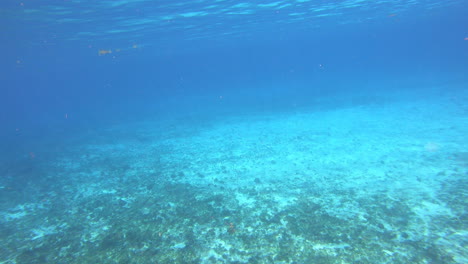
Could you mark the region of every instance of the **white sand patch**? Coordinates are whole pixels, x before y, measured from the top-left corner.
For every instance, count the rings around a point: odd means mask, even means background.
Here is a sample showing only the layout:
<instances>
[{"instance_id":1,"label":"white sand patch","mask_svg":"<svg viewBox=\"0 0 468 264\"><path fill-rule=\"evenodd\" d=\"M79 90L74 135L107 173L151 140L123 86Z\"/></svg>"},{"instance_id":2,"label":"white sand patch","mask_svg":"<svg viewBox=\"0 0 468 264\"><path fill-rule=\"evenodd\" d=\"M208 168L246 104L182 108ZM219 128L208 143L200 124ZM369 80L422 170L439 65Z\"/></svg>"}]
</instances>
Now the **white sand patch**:
<instances>
[{"instance_id":1,"label":"white sand patch","mask_svg":"<svg viewBox=\"0 0 468 264\"><path fill-rule=\"evenodd\" d=\"M253 208L255 205L256 200L254 198L250 197L249 196L245 194L240 192L235 192L236 198L240 206L241 205L243 207Z\"/></svg>"},{"instance_id":2,"label":"white sand patch","mask_svg":"<svg viewBox=\"0 0 468 264\"><path fill-rule=\"evenodd\" d=\"M314 250L336 250L345 249L349 247L350 247L350 245L345 243L341 244L314 244L313 247Z\"/></svg>"},{"instance_id":3,"label":"white sand patch","mask_svg":"<svg viewBox=\"0 0 468 264\"><path fill-rule=\"evenodd\" d=\"M453 217L453 214L449 208L441 204L438 204L426 201L422 201L420 205L414 208L413 209L414 212L424 219L427 219L434 216L444 216Z\"/></svg>"},{"instance_id":4,"label":"white sand patch","mask_svg":"<svg viewBox=\"0 0 468 264\"><path fill-rule=\"evenodd\" d=\"M3 212L0 212L0 215L2 215L4 220L8 222L9 221L14 221L22 218L32 213L34 213L35 210L41 206L38 204L28 203L24 203L26 204L20 204L15 207Z\"/></svg>"},{"instance_id":5,"label":"white sand patch","mask_svg":"<svg viewBox=\"0 0 468 264\"><path fill-rule=\"evenodd\" d=\"M18 212L10 213L2 213L6 221L11 221L16 220L22 218L28 214L26 211L16 211Z\"/></svg>"},{"instance_id":6,"label":"white sand patch","mask_svg":"<svg viewBox=\"0 0 468 264\"><path fill-rule=\"evenodd\" d=\"M34 240L42 238L48 235L54 234L58 232L58 227L56 226L40 226L42 227L32 229L31 231L33 235L34 236L30 239L33 240Z\"/></svg>"}]
</instances>

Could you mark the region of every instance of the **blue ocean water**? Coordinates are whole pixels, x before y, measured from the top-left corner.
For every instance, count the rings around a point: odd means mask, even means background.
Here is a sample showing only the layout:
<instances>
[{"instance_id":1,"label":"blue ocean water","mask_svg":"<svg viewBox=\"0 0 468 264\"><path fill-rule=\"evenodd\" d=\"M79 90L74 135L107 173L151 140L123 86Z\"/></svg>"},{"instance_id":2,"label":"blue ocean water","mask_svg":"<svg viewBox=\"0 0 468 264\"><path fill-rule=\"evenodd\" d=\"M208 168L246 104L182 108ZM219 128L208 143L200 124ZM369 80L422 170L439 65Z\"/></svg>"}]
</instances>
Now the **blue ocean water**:
<instances>
[{"instance_id":1,"label":"blue ocean water","mask_svg":"<svg viewBox=\"0 0 468 264\"><path fill-rule=\"evenodd\" d=\"M247 1L219 0L170 1L124 0L2 0L0 10L0 263L415 263L468 263L467 196L468 136L468 2L461 0L328 0L269 0Z\"/></svg>"}]
</instances>

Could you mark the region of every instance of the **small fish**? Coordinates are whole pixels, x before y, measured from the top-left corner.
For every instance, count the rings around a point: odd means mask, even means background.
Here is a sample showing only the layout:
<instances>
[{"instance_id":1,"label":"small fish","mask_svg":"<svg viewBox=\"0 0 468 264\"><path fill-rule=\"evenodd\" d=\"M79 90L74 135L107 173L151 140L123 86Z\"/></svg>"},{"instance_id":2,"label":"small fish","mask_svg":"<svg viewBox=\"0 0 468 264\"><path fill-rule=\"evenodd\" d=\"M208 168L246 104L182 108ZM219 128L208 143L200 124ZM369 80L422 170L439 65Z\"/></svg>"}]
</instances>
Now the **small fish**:
<instances>
[{"instance_id":1,"label":"small fish","mask_svg":"<svg viewBox=\"0 0 468 264\"><path fill-rule=\"evenodd\" d=\"M112 52L112 50L99 50L98 53L99 56L106 55L107 54L111 54Z\"/></svg>"}]
</instances>

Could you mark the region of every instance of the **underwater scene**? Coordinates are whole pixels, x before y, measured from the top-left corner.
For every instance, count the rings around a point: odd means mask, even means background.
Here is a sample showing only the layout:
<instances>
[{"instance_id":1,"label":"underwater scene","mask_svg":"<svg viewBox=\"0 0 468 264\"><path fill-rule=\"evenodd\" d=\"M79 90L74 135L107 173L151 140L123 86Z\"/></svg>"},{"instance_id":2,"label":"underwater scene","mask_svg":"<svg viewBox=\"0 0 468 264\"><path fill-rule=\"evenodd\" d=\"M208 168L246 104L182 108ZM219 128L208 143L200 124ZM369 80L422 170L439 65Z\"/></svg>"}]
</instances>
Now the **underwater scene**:
<instances>
[{"instance_id":1,"label":"underwater scene","mask_svg":"<svg viewBox=\"0 0 468 264\"><path fill-rule=\"evenodd\" d=\"M163 263L341 264L362 263L433 264L468 263L468 2L463 0L151 0L1 0L0 11L0 264L128 264Z\"/></svg>"}]
</instances>

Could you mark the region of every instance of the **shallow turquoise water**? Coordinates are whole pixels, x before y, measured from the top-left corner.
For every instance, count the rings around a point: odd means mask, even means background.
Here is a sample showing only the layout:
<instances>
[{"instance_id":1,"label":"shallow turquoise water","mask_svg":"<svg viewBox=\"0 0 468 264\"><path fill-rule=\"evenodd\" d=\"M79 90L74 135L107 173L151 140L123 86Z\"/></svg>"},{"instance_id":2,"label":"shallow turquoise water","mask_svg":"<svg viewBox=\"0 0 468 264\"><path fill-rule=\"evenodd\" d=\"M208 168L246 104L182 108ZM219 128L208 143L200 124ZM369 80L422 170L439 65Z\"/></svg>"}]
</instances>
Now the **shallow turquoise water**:
<instances>
[{"instance_id":1,"label":"shallow turquoise water","mask_svg":"<svg viewBox=\"0 0 468 264\"><path fill-rule=\"evenodd\" d=\"M237 1L6 1L0 5L1 38L0 85L0 263L375 263L468 263L466 202L468 153L467 90L468 54L463 1Z\"/></svg>"}]
</instances>

